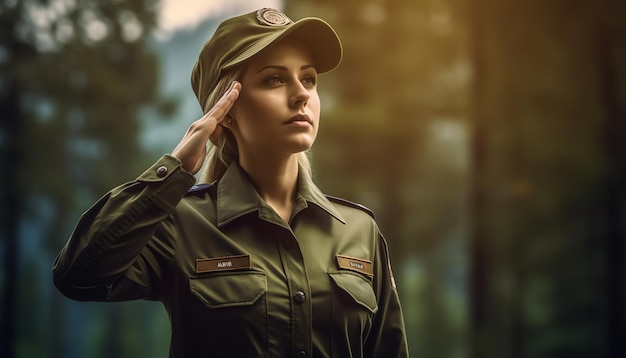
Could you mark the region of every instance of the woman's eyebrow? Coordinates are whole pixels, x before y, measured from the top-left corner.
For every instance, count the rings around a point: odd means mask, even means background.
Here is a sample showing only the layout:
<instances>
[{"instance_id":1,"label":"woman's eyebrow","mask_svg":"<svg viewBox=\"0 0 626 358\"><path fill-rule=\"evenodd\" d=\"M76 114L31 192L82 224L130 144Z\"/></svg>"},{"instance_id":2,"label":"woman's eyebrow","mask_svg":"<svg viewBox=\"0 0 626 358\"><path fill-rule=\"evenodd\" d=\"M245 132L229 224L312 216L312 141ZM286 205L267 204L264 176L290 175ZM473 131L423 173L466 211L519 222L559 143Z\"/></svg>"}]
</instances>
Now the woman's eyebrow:
<instances>
[{"instance_id":1,"label":"woman's eyebrow","mask_svg":"<svg viewBox=\"0 0 626 358\"><path fill-rule=\"evenodd\" d=\"M286 66L276 65L268 65L263 67L257 71L257 74L267 69L273 69L285 72L289 70L288 69ZM314 68L316 67L312 64L306 64L302 66L301 66L300 70L305 70L310 68Z\"/></svg>"}]
</instances>

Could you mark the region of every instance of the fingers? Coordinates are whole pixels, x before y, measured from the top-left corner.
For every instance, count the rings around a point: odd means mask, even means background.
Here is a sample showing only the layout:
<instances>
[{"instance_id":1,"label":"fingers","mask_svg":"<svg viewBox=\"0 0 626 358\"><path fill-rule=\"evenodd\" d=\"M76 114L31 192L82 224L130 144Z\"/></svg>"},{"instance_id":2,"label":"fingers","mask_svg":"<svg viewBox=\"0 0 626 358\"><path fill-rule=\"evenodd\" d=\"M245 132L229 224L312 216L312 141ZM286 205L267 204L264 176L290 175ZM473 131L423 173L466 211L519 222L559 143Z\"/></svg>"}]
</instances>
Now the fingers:
<instances>
[{"instance_id":1,"label":"fingers","mask_svg":"<svg viewBox=\"0 0 626 358\"><path fill-rule=\"evenodd\" d=\"M233 81L228 89L216 103L213 107L205 116L206 119L210 118L216 121L218 124L222 122L230 110L237 99L239 95L241 88L241 84L237 81Z\"/></svg>"},{"instance_id":2,"label":"fingers","mask_svg":"<svg viewBox=\"0 0 626 358\"><path fill-rule=\"evenodd\" d=\"M224 121L239 95L241 88L241 84L237 81L233 81L226 92L222 96L216 103L212 109L208 112L202 120L205 121L214 122L215 126L212 130L209 138L213 144L216 144L221 135L222 135L223 129L220 124Z\"/></svg>"},{"instance_id":3,"label":"fingers","mask_svg":"<svg viewBox=\"0 0 626 358\"><path fill-rule=\"evenodd\" d=\"M222 134L223 130L221 125L217 125L215 129L211 135L210 134L210 139L212 143L216 144L218 139L219 139Z\"/></svg>"},{"instance_id":4,"label":"fingers","mask_svg":"<svg viewBox=\"0 0 626 358\"><path fill-rule=\"evenodd\" d=\"M184 169L194 174L200 169L205 159L206 153L206 143L209 138L215 144L218 138L222 135L223 129L220 125L232 107L239 95L241 88L241 83L234 81L228 89L211 109L202 118L191 124L187 132L171 154L180 160Z\"/></svg>"}]
</instances>

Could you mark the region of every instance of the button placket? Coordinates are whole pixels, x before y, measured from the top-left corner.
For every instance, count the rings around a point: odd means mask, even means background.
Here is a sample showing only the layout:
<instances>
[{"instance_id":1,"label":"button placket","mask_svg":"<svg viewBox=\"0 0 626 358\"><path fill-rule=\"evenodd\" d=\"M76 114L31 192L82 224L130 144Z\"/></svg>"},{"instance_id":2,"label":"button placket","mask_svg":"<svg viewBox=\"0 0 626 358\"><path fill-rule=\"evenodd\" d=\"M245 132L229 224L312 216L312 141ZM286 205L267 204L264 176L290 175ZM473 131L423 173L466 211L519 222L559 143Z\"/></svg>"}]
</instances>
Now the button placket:
<instances>
[{"instance_id":1,"label":"button placket","mask_svg":"<svg viewBox=\"0 0 626 358\"><path fill-rule=\"evenodd\" d=\"M300 251L299 245L293 232L289 229L290 233L282 232L279 244L279 250L286 277L289 283L289 288L292 302L290 315L291 319L291 327L292 343L295 350L294 353L297 357L307 357L306 348L311 346L311 302L306 298L309 294L309 283L303 255Z\"/></svg>"},{"instance_id":2,"label":"button placket","mask_svg":"<svg viewBox=\"0 0 626 358\"><path fill-rule=\"evenodd\" d=\"M306 302L306 294L302 291L298 291L294 294L293 298L296 303L301 304L305 302Z\"/></svg>"}]
</instances>

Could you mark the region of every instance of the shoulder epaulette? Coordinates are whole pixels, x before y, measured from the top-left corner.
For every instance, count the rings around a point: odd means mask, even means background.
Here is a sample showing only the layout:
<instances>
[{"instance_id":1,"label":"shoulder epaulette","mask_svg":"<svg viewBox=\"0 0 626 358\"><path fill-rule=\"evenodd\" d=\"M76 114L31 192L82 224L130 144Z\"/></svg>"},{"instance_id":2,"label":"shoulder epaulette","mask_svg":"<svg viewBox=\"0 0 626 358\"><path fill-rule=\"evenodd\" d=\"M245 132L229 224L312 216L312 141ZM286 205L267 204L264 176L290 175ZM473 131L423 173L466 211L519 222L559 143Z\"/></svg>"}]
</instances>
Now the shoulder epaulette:
<instances>
[{"instance_id":1,"label":"shoulder epaulette","mask_svg":"<svg viewBox=\"0 0 626 358\"><path fill-rule=\"evenodd\" d=\"M345 205L354 208L359 209L365 212L373 218L375 218L374 212L368 208L360 204L341 198L328 195L325 196L330 200L330 201Z\"/></svg>"},{"instance_id":2,"label":"shoulder epaulette","mask_svg":"<svg viewBox=\"0 0 626 358\"><path fill-rule=\"evenodd\" d=\"M188 190L188 194L191 193L199 192L208 190L209 189L214 185L212 184L202 183L204 184L198 184L194 185Z\"/></svg>"}]
</instances>

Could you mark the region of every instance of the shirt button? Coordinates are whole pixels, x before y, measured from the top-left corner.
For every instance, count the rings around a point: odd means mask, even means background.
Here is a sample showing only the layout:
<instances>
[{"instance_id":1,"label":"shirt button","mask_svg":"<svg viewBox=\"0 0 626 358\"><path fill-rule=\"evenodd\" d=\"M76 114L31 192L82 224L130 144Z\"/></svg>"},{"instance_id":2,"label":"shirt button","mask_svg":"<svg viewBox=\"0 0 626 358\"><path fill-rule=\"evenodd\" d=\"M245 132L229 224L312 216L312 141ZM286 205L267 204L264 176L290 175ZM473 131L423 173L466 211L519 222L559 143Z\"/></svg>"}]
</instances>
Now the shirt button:
<instances>
[{"instance_id":1,"label":"shirt button","mask_svg":"<svg viewBox=\"0 0 626 358\"><path fill-rule=\"evenodd\" d=\"M295 302L301 304L305 302L306 300L306 296L304 292L300 291L297 291L293 297L293 298Z\"/></svg>"},{"instance_id":2,"label":"shirt button","mask_svg":"<svg viewBox=\"0 0 626 358\"><path fill-rule=\"evenodd\" d=\"M166 176L168 171L168 170L166 166L160 166L156 171L157 176L162 177Z\"/></svg>"},{"instance_id":3,"label":"shirt button","mask_svg":"<svg viewBox=\"0 0 626 358\"><path fill-rule=\"evenodd\" d=\"M298 351L296 355L297 358L306 358L307 356L307 355L306 351Z\"/></svg>"}]
</instances>

